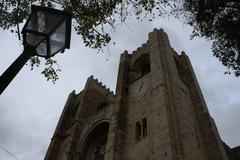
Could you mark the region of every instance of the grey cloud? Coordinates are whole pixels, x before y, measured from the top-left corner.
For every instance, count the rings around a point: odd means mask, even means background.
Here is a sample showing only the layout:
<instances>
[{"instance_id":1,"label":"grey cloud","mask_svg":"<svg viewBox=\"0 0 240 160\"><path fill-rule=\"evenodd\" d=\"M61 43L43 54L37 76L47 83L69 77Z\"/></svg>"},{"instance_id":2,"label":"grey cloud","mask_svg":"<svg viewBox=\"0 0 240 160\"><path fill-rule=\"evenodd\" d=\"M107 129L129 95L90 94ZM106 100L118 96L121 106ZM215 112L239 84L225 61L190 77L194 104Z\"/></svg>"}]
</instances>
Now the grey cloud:
<instances>
[{"instance_id":1,"label":"grey cloud","mask_svg":"<svg viewBox=\"0 0 240 160\"><path fill-rule=\"evenodd\" d=\"M60 78L54 86L40 75L41 68L30 72L29 66L25 66L2 95L0 97L0 144L4 145L21 160L39 160L43 159L51 138L64 105L69 93L73 90L79 91L82 90L88 77L93 75L113 90L115 89L119 59L120 54L127 49L130 53L147 40L148 34L155 27L162 28L168 33L171 44L178 53L183 50L188 54L192 63L210 111L217 125L223 139L231 146L235 146L240 144L240 132L238 115L239 111L239 98L240 94L238 90L240 87L239 79L229 76L223 75L224 69L211 54L211 42L197 38L191 41L189 39L192 29L173 19L158 19L151 23L147 21L141 22L132 19L127 22L131 29L124 25L119 27L112 35L113 40L117 45L109 45L109 50L106 48L103 53L96 53L96 50L85 48L80 37L73 33L72 40L71 49L62 54L57 55L56 58L62 70L60 74ZM15 60L22 50L16 37L6 32L0 31L0 44L1 48L0 63L0 74ZM9 160L13 160L4 151L0 150L0 159Z\"/></svg>"}]
</instances>

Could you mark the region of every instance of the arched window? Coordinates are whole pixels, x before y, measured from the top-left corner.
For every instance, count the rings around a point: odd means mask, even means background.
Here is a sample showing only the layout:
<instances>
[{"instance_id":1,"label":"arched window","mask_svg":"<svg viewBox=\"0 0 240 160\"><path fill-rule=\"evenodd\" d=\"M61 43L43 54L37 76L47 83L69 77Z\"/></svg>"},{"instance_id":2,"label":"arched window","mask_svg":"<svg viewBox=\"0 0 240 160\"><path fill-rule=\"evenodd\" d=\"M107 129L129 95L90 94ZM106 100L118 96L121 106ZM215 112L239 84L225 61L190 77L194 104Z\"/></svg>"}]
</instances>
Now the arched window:
<instances>
[{"instance_id":1,"label":"arched window","mask_svg":"<svg viewBox=\"0 0 240 160\"><path fill-rule=\"evenodd\" d=\"M151 71L150 58L149 54L148 53L144 53L146 54L142 54L137 60L135 60L130 70L130 83L135 81L137 80Z\"/></svg>"}]
</instances>

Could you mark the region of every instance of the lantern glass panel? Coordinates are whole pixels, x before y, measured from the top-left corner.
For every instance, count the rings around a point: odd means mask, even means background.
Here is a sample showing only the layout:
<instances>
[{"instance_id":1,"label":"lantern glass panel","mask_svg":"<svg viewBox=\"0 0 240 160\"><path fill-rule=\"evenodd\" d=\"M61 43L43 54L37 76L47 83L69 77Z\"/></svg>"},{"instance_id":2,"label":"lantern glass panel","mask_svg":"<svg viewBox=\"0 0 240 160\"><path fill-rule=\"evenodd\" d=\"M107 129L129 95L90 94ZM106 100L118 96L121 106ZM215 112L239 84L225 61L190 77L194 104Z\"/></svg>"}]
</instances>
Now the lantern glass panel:
<instances>
[{"instance_id":1,"label":"lantern glass panel","mask_svg":"<svg viewBox=\"0 0 240 160\"><path fill-rule=\"evenodd\" d=\"M35 46L41 42L45 37L43 36L35 35L30 33L26 33L26 41L29 45L34 46Z\"/></svg>"},{"instance_id":2,"label":"lantern glass panel","mask_svg":"<svg viewBox=\"0 0 240 160\"><path fill-rule=\"evenodd\" d=\"M26 29L38 32L47 34L53 30L56 25L63 20L64 16L51 12L41 11L37 11L39 12L33 12L32 17L27 26Z\"/></svg>"},{"instance_id":3,"label":"lantern glass panel","mask_svg":"<svg viewBox=\"0 0 240 160\"><path fill-rule=\"evenodd\" d=\"M37 47L36 50L37 55L41 56L45 56L43 57L47 56L47 40L42 41Z\"/></svg>"},{"instance_id":4,"label":"lantern glass panel","mask_svg":"<svg viewBox=\"0 0 240 160\"><path fill-rule=\"evenodd\" d=\"M54 55L56 53L64 48L65 48L66 31L66 19L53 33L50 37L50 54L51 54L50 56Z\"/></svg>"},{"instance_id":5,"label":"lantern glass panel","mask_svg":"<svg viewBox=\"0 0 240 160\"><path fill-rule=\"evenodd\" d=\"M70 44L71 24L71 13L66 12L58 10L51 8L36 6L32 6L32 13L24 27L22 32L24 36L23 35L24 41L24 45L26 46L28 45L34 47L36 50L36 54L43 57L48 58L53 56L60 51L62 51L66 48L70 48Z\"/></svg>"}]
</instances>

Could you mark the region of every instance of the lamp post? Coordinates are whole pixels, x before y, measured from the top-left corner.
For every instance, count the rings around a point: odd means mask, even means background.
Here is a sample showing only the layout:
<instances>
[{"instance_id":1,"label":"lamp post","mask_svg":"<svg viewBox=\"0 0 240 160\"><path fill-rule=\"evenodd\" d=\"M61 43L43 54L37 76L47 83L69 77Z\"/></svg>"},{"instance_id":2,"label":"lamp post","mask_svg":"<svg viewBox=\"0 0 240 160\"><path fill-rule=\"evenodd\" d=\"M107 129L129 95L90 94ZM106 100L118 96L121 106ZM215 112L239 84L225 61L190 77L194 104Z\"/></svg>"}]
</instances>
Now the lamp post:
<instances>
[{"instance_id":1,"label":"lamp post","mask_svg":"<svg viewBox=\"0 0 240 160\"><path fill-rule=\"evenodd\" d=\"M27 21L22 30L23 38L23 42L24 48L23 52L0 77L0 94L1 94L29 59L31 57L36 55L47 59L51 57L60 52L64 52L64 48L70 48L71 29L71 13L63 11L45 7L36 6L32 6L31 10L31 14Z\"/></svg>"}]
</instances>

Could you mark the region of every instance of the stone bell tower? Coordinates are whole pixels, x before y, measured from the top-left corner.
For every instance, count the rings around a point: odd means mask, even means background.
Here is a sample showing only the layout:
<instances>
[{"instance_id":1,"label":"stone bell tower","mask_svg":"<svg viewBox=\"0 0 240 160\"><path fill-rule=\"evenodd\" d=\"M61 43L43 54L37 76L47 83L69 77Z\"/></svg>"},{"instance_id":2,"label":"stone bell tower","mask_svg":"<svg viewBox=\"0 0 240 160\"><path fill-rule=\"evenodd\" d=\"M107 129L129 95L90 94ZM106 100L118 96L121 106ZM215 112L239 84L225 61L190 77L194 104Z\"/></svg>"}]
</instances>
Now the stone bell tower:
<instances>
[{"instance_id":1,"label":"stone bell tower","mask_svg":"<svg viewBox=\"0 0 240 160\"><path fill-rule=\"evenodd\" d=\"M149 35L148 41L131 54L126 51L121 55L116 90L115 94L108 89L92 76L88 78L85 88L79 94L71 93L66 103L46 155L45 160L228 160L226 153L214 122L209 113L193 70L189 60L184 51L179 56L171 47L167 35L163 30L154 29Z\"/></svg>"}]
</instances>

